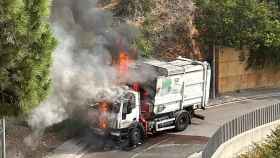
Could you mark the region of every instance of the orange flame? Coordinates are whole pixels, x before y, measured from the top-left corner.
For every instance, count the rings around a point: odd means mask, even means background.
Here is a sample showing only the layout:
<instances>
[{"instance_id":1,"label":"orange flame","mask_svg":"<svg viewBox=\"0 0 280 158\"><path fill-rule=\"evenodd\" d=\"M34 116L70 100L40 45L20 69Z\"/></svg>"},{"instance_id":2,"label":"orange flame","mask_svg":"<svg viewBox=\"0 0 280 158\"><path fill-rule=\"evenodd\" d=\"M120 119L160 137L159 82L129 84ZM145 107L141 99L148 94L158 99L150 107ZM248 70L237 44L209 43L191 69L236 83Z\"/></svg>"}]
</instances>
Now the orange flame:
<instances>
[{"instance_id":1,"label":"orange flame","mask_svg":"<svg viewBox=\"0 0 280 158\"><path fill-rule=\"evenodd\" d=\"M119 55L119 59L117 60L119 60L118 67L119 74L120 76L125 75L128 71L129 65L131 62L129 58L129 57L126 52L122 51L121 51Z\"/></svg>"},{"instance_id":2,"label":"orange flame","mask_svg":"<svg viewBox=\"0 0 280 158\"><path fill-rule=\"evenodd\" d=\"M100 116L99 119L99 127L103 129L109 128L108 127L108 121L107 114L106 114L108 111L108 104L105 102L101 102L99 105Z\"/></svg>"},{"instance_id":3,"label":"orange flame","mask_svg":"<svg viewBox=\"0 0 280 158\"><path fill-rule=\"evenodd\" d=\"M103 112L107 112L108 110L108 104L105 102L101 102L100 105L100 111Z\"/></svg>"}]
</instances>

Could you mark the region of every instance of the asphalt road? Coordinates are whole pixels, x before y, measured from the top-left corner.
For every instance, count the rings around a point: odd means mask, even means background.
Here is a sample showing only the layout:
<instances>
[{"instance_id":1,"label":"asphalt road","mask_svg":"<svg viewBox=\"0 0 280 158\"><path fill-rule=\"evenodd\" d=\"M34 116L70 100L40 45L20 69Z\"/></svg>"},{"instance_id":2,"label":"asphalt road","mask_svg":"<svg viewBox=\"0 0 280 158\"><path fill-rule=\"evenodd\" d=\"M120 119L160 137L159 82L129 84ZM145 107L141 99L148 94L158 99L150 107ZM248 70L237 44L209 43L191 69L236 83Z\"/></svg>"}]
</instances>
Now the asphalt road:
<instances>
[{"instance_id":1,"label":"asphalt road","mask_svg":"<svg viewBox=\"0 0 280 158\"><path fill-rule=\"evenodd\" d=\"M205 116L205 120L192 119L192 123L185 131L176 133L169 132L161 134L156 135L149 138L147 140L144 144L134 149L126 151L114 149L102 149L98 148L96 144L100 143L100 139L92 140L92 144L89 145L88 152L81 158L185 158L196 152L201 151L207 142L208 138L216 131L219 126L235 117L262 107L276 103L280 103L280 96L269 97L260 99L248 100L240 102L217 106L209 108L204 111L196 112Z\"/></svg>"}]
</instances>

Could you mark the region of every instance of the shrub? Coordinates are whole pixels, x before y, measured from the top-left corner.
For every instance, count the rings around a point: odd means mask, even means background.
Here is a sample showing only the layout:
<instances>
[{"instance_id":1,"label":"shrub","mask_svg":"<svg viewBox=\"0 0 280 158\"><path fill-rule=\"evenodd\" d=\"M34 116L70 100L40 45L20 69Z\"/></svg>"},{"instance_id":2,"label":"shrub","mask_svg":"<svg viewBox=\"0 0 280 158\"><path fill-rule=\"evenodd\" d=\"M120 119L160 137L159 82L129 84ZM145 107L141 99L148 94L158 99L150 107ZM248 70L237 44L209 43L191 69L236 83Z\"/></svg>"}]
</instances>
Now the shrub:
<instances>
[{"instance_id":1,"label":"shrub","mask_svg":"<svg viewBox=\"0 0 280 158\"><path fill-rule=\"evenodd\" d=\"M260 144L255 144L252 146L252 150L248 151L247 153L243 154L240 155L239 158L279 158L280 156L280 126L273 130L271 135L269 135L265 141L266 142L264 142Z\"/></svg>"},{"instance_id":2,"label":"shrub","mask_svg":"<svg viewBox=\"0 0 280 158\"><path fill-rule=\"evenodd\" d=\"M144 57L150 57L152 54L154 47L153 49L153 45L152 43L148 38L147 40L144 36L140 36L140 38L139 36L137 40L136 38L135 44L136 48L138 48L141 52L141 56Z\"/></svg>"}]
</instances>

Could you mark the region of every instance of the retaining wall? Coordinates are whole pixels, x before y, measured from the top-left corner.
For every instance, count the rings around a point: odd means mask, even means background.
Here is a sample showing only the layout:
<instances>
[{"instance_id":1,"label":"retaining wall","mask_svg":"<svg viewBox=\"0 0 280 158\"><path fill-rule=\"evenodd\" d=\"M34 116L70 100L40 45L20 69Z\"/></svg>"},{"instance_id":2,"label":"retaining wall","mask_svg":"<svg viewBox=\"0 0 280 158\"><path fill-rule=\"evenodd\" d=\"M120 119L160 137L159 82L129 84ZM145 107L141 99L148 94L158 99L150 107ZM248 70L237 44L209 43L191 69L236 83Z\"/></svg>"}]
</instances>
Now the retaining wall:
<instances>
[{"instance_id":1,"label":"retaining wall","mask_svg":"<svg viewBox=\"0 0 280 158\"><path fill-rule=\"evenodd\" d=\"M236 157L240 153L245 151L249 149L250 144L255 141L255 142L259 142L265 139L266 135L274 128L278 125L280 125L280 103L264 107L237 117L230 121L224 124L220 127L218 129L212 136L209 140L202 153L202 158L229 158Z\"/></svg>"},{"instance_id":2,"label":"retaining wall","mask_svg":"<svg viewBox=\"0 0 280 158\"><path fill-rule=\"evenodd\" d=\"M241 134L234 137L221 145L216 151L213 155L212 158L235 158L240 154L249 151L252 144L255 143L263 142L266 138L271 132L273 130L278 126L280 125L280 120L279 120L272 122L256 128L245 132Z\"/></svg>"},{"instance_id":3,"label":"retaining wall","mask_svg":"<svg viewBox=\"0 0 280 158\"><path fill-rule=\"evenodd\" d=\"M220 94L227 92L233 92L239 90L251 89L260 88L273 88L280 87L280 70L273 70L269 69L259 70L251 70L253 69L246 70L246 60L248 57L248 51L244 50L238 50L231 48L221 48L217 53L217 58L216 62L217 68L217 89Z\"/></svg>"}]
</instances>

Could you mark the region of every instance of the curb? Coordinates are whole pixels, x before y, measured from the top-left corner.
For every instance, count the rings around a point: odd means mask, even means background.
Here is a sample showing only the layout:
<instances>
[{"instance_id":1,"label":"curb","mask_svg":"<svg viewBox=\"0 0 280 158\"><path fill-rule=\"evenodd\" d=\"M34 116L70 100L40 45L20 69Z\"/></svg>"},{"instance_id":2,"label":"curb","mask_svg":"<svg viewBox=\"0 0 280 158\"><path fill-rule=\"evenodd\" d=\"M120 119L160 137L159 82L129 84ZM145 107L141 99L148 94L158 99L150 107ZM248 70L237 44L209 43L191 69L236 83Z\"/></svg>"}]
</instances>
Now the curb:
<instances>
[{"instance_id":1,"label":"curb","mask_svg":"<svg viewBox=\"0 0 280 158\"><path fill-rule=\"evenodd\" d=\"M193 154L185 158L202 158L202 151L194 153Z\"/></svg>"}]
</instances>

